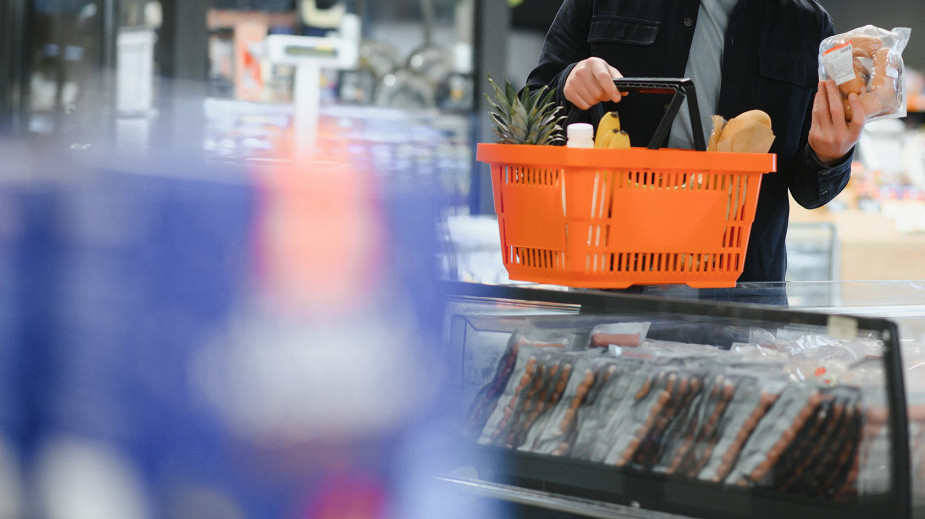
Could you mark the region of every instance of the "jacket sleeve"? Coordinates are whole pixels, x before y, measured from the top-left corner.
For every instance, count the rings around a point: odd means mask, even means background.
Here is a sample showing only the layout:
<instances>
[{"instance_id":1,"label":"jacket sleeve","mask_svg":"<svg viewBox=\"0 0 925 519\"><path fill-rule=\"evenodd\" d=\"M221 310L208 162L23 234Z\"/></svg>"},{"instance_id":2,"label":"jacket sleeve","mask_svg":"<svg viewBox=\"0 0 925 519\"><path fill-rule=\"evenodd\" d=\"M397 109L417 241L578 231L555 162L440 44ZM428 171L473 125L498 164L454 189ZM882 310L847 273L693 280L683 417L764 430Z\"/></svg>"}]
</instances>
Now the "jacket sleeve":
<instances>
[{"instance_id":1,"label":"jacket sleeve","mask_svg":"<svg viewBox=\"0 0 925 519\"><path fill-rule=\"evenodd\" d=\"M546 36L538 64L528 77L526 86L533 91L545 85L556 90L556 101L568 113L576 112L571 104L565 99L563 91L566 79L571 71L578 62L591 56L588 38L590 29L592 0L564 0Z\"/></svg>"},{"instance_id":2,"label":"jacket sleeve","mask_svg":"<svg viewBox=\"0 0 925 519\"><path fill-rule=\"evenodd\" d=\"M791 164L780 163L780 168L790 168L790 191L795 201L807 209L813 209L823 206L833 199L842 191L849 181L853 156L855 148L850 149L847 154L834 164L826 166L822 164L808 143L808 136L812 121L812 100L815 96L811 96L804 121L801 136L801 147ZM827 14L824 18L823 31L820 41L825 38L834 34L834 26L830 17Z\"/></svg>"}]
</instances>

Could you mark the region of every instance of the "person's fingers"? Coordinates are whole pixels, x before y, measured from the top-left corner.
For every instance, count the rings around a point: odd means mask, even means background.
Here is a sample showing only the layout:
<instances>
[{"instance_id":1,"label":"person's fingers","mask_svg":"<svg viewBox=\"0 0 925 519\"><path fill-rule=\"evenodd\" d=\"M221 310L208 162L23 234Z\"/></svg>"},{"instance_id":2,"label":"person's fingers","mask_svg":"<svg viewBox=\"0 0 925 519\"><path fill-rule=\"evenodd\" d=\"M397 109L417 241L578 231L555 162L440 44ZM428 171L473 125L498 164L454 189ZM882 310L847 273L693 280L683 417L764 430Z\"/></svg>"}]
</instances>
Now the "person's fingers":
<instances>
[{"instance_id":1,"label":"person's fingers","mask_svg":"<svg viewBox=\"0 0 925 519\"><path fill-rule=\"evenodd\" d=\"M836 128L843 128L847 126L846 116L844 108L842 103L842 99L837 87L832 79L825 81L825 91L827 95L827 99L833 125Z\"/></svg>"},{"instance_id":2,"label":"person's fingers","mask_svg":"<svg viewBox=\"0 0 925 519\"><path fill-rule=\"evenodd\" d=\"M579 109L586 110L598 103L605 101L618 102L623 95L613 83L613 79L623 77L621 73L602 59L597 57L593 57L582 61L573 69L566 81L564 92L565 97Z\"/></svg>"},{"instance_id":3,"label":"person's fingers","mask_svg":"<svg viewBox=\"0 0 925 519\"><path fill-rule=\"evenodd\" d=\"M572 98L569 99L575 106L582 110L588 110L594 103L592 100L593 96L588 91L585 85L581 83L577 83L572 90Z\"/></svg>"},{"instance_id":4,"label":"person's fingers","mask_svg":"<svg viewBox=\"0 0 925 519\"><path fill-rule=\"evenodd\" d=\"M584 107L579 106L582 110L586 110L590 107L608 98L599 82L593 75L592 70L588 70L582 72L576 79L573 89L576 97L580 98Z\"/></svg>"},{"instance_id":5,"label":"person's fingers","mask_svg":"<svg viewBox=\"0 0 925 519\"><path fill-rule=\"evenodd\" d=\"M855 141L858 139L863 129L866 117L866 113L858 95L853 93L848 96L848 102L851 108L852 114L852 119L848 124L848 130Z\"/></svg>"},{"instance_id":6,"label":"person's fingers","mask_svg":"<svg viewBox=\"0 0 925 519\"><path fill-rule=\"evenodd\" d=\"M608 99L610 95L605 89L606 81L602 82L600 77L601 73L598 69L589 69L588 75L582 83L582 87L587 94L586 100L592 104Z\"/></svg>"},{"instance_id":7,"label":"person's fingers","mask_svg":"<svg viewBox=\"0 0 925 519\"><path fill-rule=\"evenodd\" d=\"M619 79L624 77L620 71L614 67L608 65L612 79ZM618 102L620 98L626 96L630 93L628 92L619 91L620 97L613 101Z\"/></svg>"},{"instance_id":8,"label":"person's fingers","mask_svg":"<svg viewBox=\"0 0 925 519\"><path fill-rule=\"evenodd\" d=\"M609 73L612 79L620 79L624 77L622 73L616 68L608 64ZM624 92L617 90L618 95L611 99L615 102L619 102L622 97L627 95L627 92Z\"/></svg>"},{"instance_id":9,"label":"person's fingers","mask_svg":"<svg viewBox=\"0 0 925 519\"><path fill-rule=\"evenodd\" d=\"M611 101L618 102L620 98L620 94L613 81L614 77L610 66L605 65L600 67L595 67L592 71L596 83L601 89L601 101L609 100Z\"/></svg>"},{"instance_id":10,"label":"person's fingers","mask_svg":"<svg viewBox=\"0 0 925 519\"><path fill-rule=\"evenodd\" d=\"M563 91L565 98L581 110L586 110L590 107L584 98L585 94L582 85L583 82L581 78L585 63L579 63L571 72L566 81Z\"/></svg>"},{"instance_id":11,"label":"person's fingers","mask_svg":"<svg viewBox=\"0 0 925 519\"><path fill-rule=\"evenodd\" d=\"M819 82L816 94L814 98L812 110L812 122L813 126L821 130L831 127L831 115L828 109L828 102L826 90L823 82Z\"/></svg>"}]
</instances>

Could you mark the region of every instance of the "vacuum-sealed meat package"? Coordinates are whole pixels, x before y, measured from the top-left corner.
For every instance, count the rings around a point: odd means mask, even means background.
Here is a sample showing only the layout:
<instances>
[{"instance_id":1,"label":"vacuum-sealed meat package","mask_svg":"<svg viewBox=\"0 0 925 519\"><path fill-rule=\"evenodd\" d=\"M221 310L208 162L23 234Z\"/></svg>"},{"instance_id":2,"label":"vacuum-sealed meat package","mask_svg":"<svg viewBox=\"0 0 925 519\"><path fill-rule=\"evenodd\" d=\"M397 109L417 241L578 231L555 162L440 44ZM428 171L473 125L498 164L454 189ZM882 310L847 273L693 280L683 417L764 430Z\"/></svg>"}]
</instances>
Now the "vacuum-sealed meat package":
<instances>
[{"instance_id":1,"label":"vacuum-sealed meat package","mask_svg":"<svg viewBox=\"0 0 925 519\"><path fill-rule=\"evenodd\" d=\"M516 330L509 339L507 349L498 362L494 377L484 386L477 393L470 407L468 414L463 423L463 434L467 436L473 436L477 438L482 435L485 425L507 387L510 378L516 367L521 370L520 375L526 366L517 364L521 347L525 345L535 348L553 348L563 350L568 349L571 339L563 334L528 329L526 330ZM525 358L519 358L522 363Z\"/></svg>"},{"instance_id":2,"label":"vacuum-sealed meat package","mask_svg":"<svg viewBox=\"0 0 925 519\"><path fill-rule=\"evenodd\" d=\"M594 397L593 388L602 386L617 370L617 359L604 356L583 355L575 359L573 372L564 389L542 423L536 424L521 449L537 453L558 456L568 455L577 432L576 428L578 415L590 394Z\"/></svg>"}]
</instances>

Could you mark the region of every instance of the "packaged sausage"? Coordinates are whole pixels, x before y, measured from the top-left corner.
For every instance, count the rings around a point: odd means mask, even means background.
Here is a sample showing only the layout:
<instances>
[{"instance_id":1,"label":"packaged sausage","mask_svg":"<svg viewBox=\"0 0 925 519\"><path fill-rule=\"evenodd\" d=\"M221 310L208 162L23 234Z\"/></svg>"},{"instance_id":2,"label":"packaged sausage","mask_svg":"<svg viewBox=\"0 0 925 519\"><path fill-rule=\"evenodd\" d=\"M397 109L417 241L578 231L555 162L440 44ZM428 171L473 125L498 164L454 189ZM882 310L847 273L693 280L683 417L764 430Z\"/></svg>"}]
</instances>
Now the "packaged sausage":
<instances>
[{"instance_id":1,"label":"packaged sausage","mask_svg":"<svg viewBox=\"0 0 925 519\"><path fill-rule=\"evenodd\" d=\"M709 436L724 412L733 394L734 389L722 374L723 369L716 369L712 366L705 366L702 370L703 388L691 399L690 404L683 410L672 435L665 439L666 452L657 465L652 468L656 472L664 472L669 474L684 473L684 470L698 462L696 457L698 444L705 443L705 438Z\"/></svg>"},{"instance_id":2,"label":"packaged sausage","mask_svg":"<svg viewBox=\"0 0 925 519\"><path fill-rule=\"evenodd\" d=\"M545 353L541 360L539 372L541 377L537 380L536 390L523 401L518 418L512 426L502 445L510 449L520 449L529 451L537 436L544 426L548 412L556 407L564 392L574 368L574 364L580 357L581 353L571 352L561 352L553 350Z\"/></svg>"},{"instance_id":3,"label":"packaged sausage","mask_svg":"<svg viewBox=\"0 0 925 519\"><path fill-rule=\"evenodd\" d=\"M653 375L652 364L635 359L620 359L616 372L611 374L601 385L596 385L586 398L585 408L579 413L577 431L570 457L598 462L603 461L608 449L616 435L609 432L613 429L613 422L621 422L626 415L627 409L636 400L632 397Z\"/></svg>"},{"instance_id":4,"label":"packaged sausage","mask_svg":"<svg viewBox=\"0 0 925 519\"><path fill-rule=\"evenodd\" d=\"M895 28L889 31L869 24L841 34L834 35L823 40L819 49L819 80L833 79L838 86L845 109L846 118L850 121L852 117L850 105L847 99L851 93L857 94L869 121L884 118L906 117L907 108L904 67L901 55L909 39L911 30L905 27Z\"/></svg>"},{"instance_id":5,"label":"packaged sausage","mask_svg":"<svg viewBox=\"0 0 925 519\"><path fill-rule=\"evenodd\" d=\"M530 384L538 375L537 364L545 348L532 344L514 342L517 346L511 350L516 351L510 358L514 361L510 370L504 369L506 376L501 375L502 366L499 366L499 376L491 383L492 391L484 393L474 404L467 425L467 432L471 433L477 431L480 445L494 443L508 427L526 393L530 391ZM495 393L494 387L501 387L500 393Z\"/></svg>"},{"instance_id":6,"label":"packaged sausage","mask_svg":"<svg viewBox=\"0 0 925 519\"><path fill-rule=\"evenodd\" d=\"M520 370L519 375L523 374L525 359L519 357L520 348L525 345L535 348L554 348L563 350L567 348L573 339L565 334L529 328L517 329L510 337L506 350L498 362L495 373L491 380L480 389L473 400L462 428L465 436L480 437L489 418L495 411L499 400L508 389L510 378L515 371Z\"/></svg>"},{"instance_id":7,"label":"packaged sausage","mask_svg":"<svg viewBox=\"0 0 925 519\"><path fill-rule=\"evenodd\" d=\"M589 348L606 348L612 345L622 347L638 347L645 338L651 323L647 322L626 322L624 323L616 323L600 324L594 327L591 332Z\"/></svg>"},{"instance_id":8,"label":"packaged sausage","mask_svg":"<svg viewBox=\"0 0 925 519\"><path fill-rule=\"evenodd\" d=\"M673 417L673 412L686 389L689 379L689 374L677 365L654 366L654 370L639 384L634 384L632 393L623 396L620 409L608 423L603 436L607 441L603 443L604 457L599 459L595 454L591 460L619 466L633 465L637 462L634 457L650 433L663 424L667 414Z\"/></svg>"},{"instance_id":9,"label":"packaged sausage","mask_svg":"<svg viewBox=\"0 0 925 519\"><path fill-rule=\"evenodd\" d=\"M557 349L553 347L522 344L518 350L513 370L503 392L498 398L493 411L489 417L478 440L479 444L489 444L511 448L518 439L531 414L532 409L541 400L543 391L550 378L552 369L555 365L554 355Z\"/></svg>"},{"instance_id":10,"label":"packaged sausage","mask_svg":"<svg viewBox=\"0 0 925 519\"><path fill-rule=\"evenodd\" d=\"M757 426L764 421L766 416L788 386L784 379L777 377L767 378L753 376L744 372L740 375L733 374L733 395L726 411L717 425L714 434L709 437L698 454L699 463L688 473L703 480L717 482L724 480L735 467L743 448L750 439Z\"/></svg>"},{"instance_id":11,"label":"packaged sausage","mask_svg":"<svg viewBox=\"0 0 925 519\"><path fill-rule=\"evenodd\" d=\"M577 431L578 414L584 411L583 407L589 395L593 395L595 386L600 387L617 371L617 359L601 355L589 355L585 354L575 359L573 371L561 395L542 423L537 423L521 450L556 456L568 455Z\"/></svg>"}]
</instances>

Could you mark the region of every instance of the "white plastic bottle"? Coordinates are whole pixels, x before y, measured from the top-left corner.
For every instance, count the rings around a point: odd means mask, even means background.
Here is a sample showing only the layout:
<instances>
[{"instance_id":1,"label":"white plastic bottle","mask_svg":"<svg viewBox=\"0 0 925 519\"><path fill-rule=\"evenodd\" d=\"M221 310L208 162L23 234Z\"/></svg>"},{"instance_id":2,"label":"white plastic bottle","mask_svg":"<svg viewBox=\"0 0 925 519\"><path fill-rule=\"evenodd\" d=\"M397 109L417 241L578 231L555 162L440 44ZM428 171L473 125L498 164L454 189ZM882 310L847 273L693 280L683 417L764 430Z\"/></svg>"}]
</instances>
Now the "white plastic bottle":
<instances>
[{"instance_id":1,"label":"white plastic bottle","mask_svg":"<svg viewBox=\"0 0 925 519\"><path fill-rule=\"evenodd\" d=\"M574 148L594 148L594 134L593 125L586 123L573 123L568 125L567 130L567 139L566 146Z\"/></svg>"}]
</instances>

